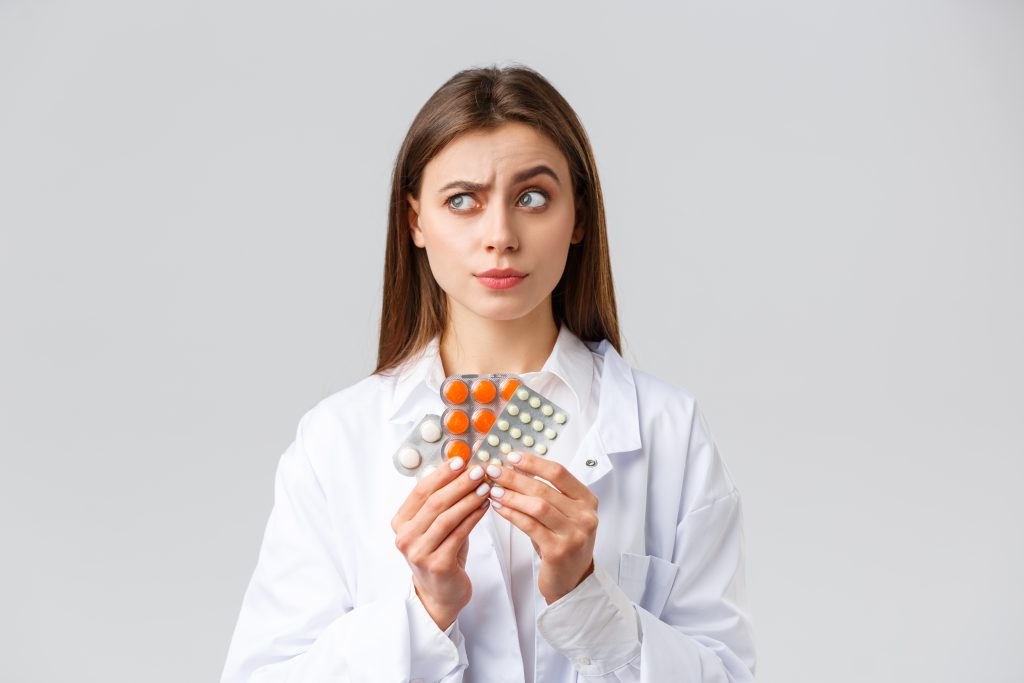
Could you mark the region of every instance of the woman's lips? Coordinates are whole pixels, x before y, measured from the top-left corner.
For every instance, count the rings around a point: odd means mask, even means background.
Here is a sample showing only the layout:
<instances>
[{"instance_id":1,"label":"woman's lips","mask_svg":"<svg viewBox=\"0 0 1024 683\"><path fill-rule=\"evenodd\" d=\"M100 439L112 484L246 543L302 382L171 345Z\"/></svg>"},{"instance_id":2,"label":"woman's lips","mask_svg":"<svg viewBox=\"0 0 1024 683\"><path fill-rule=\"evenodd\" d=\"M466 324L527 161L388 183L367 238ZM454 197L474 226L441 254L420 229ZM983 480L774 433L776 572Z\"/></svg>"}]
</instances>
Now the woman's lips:
<instances>
[{"instance_id":1,"label":"woman's lips","mask_svg":"<svg viewBox=\"0 0 1024 683\"><path fill-rule=\"evenodd\" d=\"M493 289L507 289L515 286L521 282L525 277L509 276L502 277L481 276L477 276L478 280L487 287Z\"/></svg>"},{"instance_id":2,"label":"woman's lips","mask_svg":"<svg viewBox=\"0 0 1024 683\"><path fill-rule=\"evenodd\" d=\"M487 288L498 290L508 289L515 286L525 278L527 274L512 268L492 268L476 274L476 276Z\"/></svg>"}]
</instances>

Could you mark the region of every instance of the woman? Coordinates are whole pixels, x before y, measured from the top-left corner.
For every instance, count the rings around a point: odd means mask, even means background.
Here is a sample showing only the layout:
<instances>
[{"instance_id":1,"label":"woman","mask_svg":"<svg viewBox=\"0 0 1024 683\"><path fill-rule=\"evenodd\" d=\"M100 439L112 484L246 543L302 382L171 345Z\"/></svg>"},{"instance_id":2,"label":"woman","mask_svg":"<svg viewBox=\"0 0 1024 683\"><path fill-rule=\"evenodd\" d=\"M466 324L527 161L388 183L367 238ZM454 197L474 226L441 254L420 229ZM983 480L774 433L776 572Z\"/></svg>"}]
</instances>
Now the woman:
<instances>
[{"instance_id":1,"label":"woman","mask_svg":"<svg viewBox=\"0 0 1024 683\"><path fill-rule=\"evenodd\" d=\"M741 499L691 393L628 366L622 359L600 184L589 141L573 109L541 75L524 67L470 69L456 74L429 99L414 121L398 155L393 175L377 368L371 376L323 400L305 415L277 470L273 510L228 654L222 681L752 681L756 654L745 597ZM505 468L454 459L414 484L396 471L390 455L422 416L443 410L438 387L449 374L512 372L571 415L548 458L517 452Z\"/></svg>"}]
</instances>

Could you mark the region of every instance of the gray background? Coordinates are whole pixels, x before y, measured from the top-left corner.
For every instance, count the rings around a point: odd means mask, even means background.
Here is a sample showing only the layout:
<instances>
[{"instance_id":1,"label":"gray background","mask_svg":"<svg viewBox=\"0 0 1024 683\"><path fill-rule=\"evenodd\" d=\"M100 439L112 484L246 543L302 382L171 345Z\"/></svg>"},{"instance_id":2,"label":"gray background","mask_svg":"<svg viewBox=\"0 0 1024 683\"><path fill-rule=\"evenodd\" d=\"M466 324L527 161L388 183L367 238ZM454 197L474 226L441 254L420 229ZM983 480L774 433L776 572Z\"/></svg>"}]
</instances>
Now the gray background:
<instances>
[{"instance_id":1,"label":"gray background","mask_svg":"<svg viewBox=\"0 0 1024 683\"><path fill-rule=\"evenodd\" d=\"M0 0L0 437L2 441L0 679L7 681L211 681L217 679L271 505L274 468L304 410L373 369L389 173L402 136L423 101L457 69L518 60L545 73L578 111L593 141L606 196L615 275L629 361L690 389L703 403L717 442L744 496L750 593L759 649L758 679L771 682L1022 681L1018 652L1024 637L1021 428L1024 332L1024 3L988 1L714 2L625 8L624 3L474 3L58 2Z\"/></svg>"}]
</instances>

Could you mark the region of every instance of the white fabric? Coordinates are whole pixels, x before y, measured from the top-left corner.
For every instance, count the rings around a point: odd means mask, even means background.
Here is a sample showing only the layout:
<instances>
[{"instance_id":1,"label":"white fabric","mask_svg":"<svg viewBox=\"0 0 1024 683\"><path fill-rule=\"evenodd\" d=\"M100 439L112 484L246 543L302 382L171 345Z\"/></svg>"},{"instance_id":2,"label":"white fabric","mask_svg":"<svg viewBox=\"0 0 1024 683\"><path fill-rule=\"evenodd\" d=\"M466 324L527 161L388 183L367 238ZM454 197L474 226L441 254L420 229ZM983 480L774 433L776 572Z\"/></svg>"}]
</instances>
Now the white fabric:
<instances>
[{"instance_id":1,"label":"white fabric","mask_svg":"<svg viewBox=\"0 0 1024 683\"><path fill-rule=\"evenodd\" d=\"M411 572L395 546L390 521L414 482L395 471L391 453L424 413L440 413L437 341L393 375L369 377L321 401L301 418L295 440L281 457L275 481L275 500L254 573L245 594L221 680L226 683L242 681L553 681L640 681L646 683L674 680L732 683L753 680L756 658L745 586L741 498L692 394L628 366L606 341L582 343L564 328L544 369L526 382L570 412L570 423L582 425L573 449L565 439L551 454L600 497L594 574L549 607L536 590L537 559L527 538L505 540L493 510L472 532L467 567L474 594L446 636L431 619L411 588ZM573 362L585 354L562 353L578 344L590 354L590 382ZM522 569L528 553L532 562L530 575ZM527 606L532 592L535 619Z\"/></svg>"}]
</instances>

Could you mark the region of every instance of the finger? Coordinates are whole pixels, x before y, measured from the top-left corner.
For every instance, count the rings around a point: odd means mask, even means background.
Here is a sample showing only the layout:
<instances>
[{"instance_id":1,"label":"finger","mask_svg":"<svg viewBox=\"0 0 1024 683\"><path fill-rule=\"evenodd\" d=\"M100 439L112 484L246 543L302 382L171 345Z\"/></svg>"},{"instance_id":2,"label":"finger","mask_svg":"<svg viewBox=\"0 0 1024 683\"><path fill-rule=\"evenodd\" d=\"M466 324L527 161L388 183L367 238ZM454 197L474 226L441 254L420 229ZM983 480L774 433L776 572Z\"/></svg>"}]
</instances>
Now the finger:
<instances>
[{"instance_id":1,"label":"finger","mask_svg":"<svg viewBox=\"0 0 1024 683\"><path fill-rule=\"evenodd\" d=\"M463 519L460 523L444 540L437 548L435 552L444 554L457 553L462 545L473 529L484 516L487 510L490 506L490 501L485 497L483 503Z\"/></svg>"},{"instance_id":2,"label":"finger","mask_svg":"<svg viewBox=\"0 0 1024 683\"><path fill-rule=\"evenodd\" d=\"M581 482L562 465L558 462L521 451L515 451L509 454L508 459L519 470L541 477L549 482L560 491L572 499L588 502L596 502L596 497L585 484Z\"/></svg>"},{"instance_id":3,"label":"finger","mask_svg":"<svg viewBox=\"0 0 1024 683\"><path fill-rule=\"evenodd\" d=\"M417 550L421 552L434 552L467 516L471 515L486 499L490 486L484 483L478 483L476 488L464 494L462 498L456 501L451 505L433 517L422 532L412 531L411 533L419 533L419 538L416 544ZM423 517L431 514L426 510L430 505L429 501L420 512ZM418 521L415 517L413 523Z\"/></svg>"},{"instance_id":4,"label":"finger","mask_svg":"<svg viewBox=\"0 0 1024 683\"><path fill-rule=\"evenodd\" d=\"M489 466L486 470L487 474L496 485L502 488L546 500L557 509L566 517L573 517L580 502L572 499L552 486L527 474L521 473L512 468L506 467Z\"/></svg>"},{"instance_id":5,"label":"finger","mask_svg":"<svg viewBox=\"0 0 1024 683\"><path fill-rule=\"evenodd\" d=\"M461 499L481 484L484 474L483 468L476 465L471 465L446 485L429 495L420 508L406 525L415 533L420 534L425 533L437 517L454 505Z\"/></svg>"},{"instance_id":6,"label":"finger","mask_svg":"<svg viewBox=\"0 0 1024 683\"><path fill-rule=\"evenodd\" d=\"M556 535L552 530L536 518L511 504L511 499L516 498L514 493L507 492L498 499L492 498L492 506L496 512L522 531L539 547L538 553L543 557L543 550L557 540ZM504 501L509 497L509 505ZM524 497L520 495L520 500Z\"/></svg>"},{"instance_id":7,"label":"finger","mask_svg":"<svg viewBox=\"0 0 1024 683\"><path fill-rule=\"evenodd\" d=\"M394 518L396 526L406 522L416 514L430 495L458 477L464 471L465 461L461 458L454 458L445 461L433 472L419 479L400 507Z\"/></svg>"}]
</instances>

